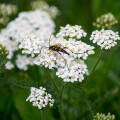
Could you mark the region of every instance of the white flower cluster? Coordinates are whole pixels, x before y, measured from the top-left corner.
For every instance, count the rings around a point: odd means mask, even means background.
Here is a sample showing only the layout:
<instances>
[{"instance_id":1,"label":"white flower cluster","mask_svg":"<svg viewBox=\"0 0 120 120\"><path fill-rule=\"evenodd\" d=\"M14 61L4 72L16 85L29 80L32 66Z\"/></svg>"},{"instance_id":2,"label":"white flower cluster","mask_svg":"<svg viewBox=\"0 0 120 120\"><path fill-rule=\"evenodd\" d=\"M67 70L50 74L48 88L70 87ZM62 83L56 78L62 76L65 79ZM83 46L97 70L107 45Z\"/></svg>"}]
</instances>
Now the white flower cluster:
<instances>
[{"instance_id":1,"label":"white flower cluster","mask_svg":"<svg viewBox=\"0 0 120 120\"><path fill-rule=\"evenodd\" d=\"M5 68L9 70L13 69L14 68L14 64L10 61L9 61L5 64Z\"/></svg>"},{"instance_id":2,"label":"white flower cluster","mask_svg":"<svg viewBox=\"0 0 120 120\"><path fill-rule=\"evenodd\" d=\"M118 23L118 22L115 18L112 13L110 13L102 15L95 20L97 21L93 23L93 26L98 27L96 28L109 29L114 25Z\"/></svg>"},{"instance_id":3,"label":"white flower cluster","mask_svg":"<svg viewBox=\"0 0 120 120\"><path fill-rule=\"evenodd\" d=\"M8 59L12 59L13 56L15 51L19 50L18 44L22 41L22 37L26 35L34 34L38 34L44 41L48 40L50 35L54 32L55 25L53 21L48 13L44 11L36 10L37 11L24 12L20 13L18 17L19 18L17 18L13 21L8 24L6 28L1 30L0 35L0 44L4 45L4 47L5 45L8 51L9 49L9 55L7 57ZM24 65L24 62L23 63Z\"/></svg>"},{"instance_id":4,"label":"white flower cluster","mask_svg":"<svg viewBox=\"0 0 120 120\"><path fill-rule=\"evenodd\" d=\"M26 70L25 71L28 69L28 65L32 65L30 66L34 65L33 60L33 58L32 57L28 57L25 55L19 55L18 53L17 57L16 62L17 67L22 70Z\"/></svg>"},{"instance_id":5,"label":"white flower cluster","mask_svg":"<svg viewBox=\"0 0 120 120\"><path fill-rule=\"evenodd\" d=\"M117 42L115 41L120 40L120 38L118 34L118 32L116 32L116 33L111 30L105 30L103 29L99 31L97 30L92 32L92 34L90 40L94 41L93 42L93 43L97 43L97 46L98 44L101 48L102 49L110 49L110 48L115 46L116 44L117 46Z\"/></svg>"},{"instance_id":6,"label":"white flower cluster","mask_svg":"<svg viewBox=\"0 0 120 120\"><path fill-rule=\"evenodd\" d=\"M34 63L37 65L44 65L44 66L49 68L50 69L56 68L59 70L56 72L56 76L57 75L63 79L66 82L82 81L84 79L83 75L88 73L87 67L85 63L84 62L90 54L94 54L94 50L93 52L94 47L87 44L81 41L76 41L75 37L78 38L75 36L71 37L67 39L65 39L63 35L62 32L60 37L58 37L58 32L56 39L55 37L50 39L50 45L49 47L49 41L47 42L41 39L39 36L35 35L31 35L24 37L22 42L19 47L22 48L23 48L23 53L32 54L32 56L38 55L36 56ZM61 49L62 49L61 51L57 51L50 49L50 46L51 46L55 47L56 46ZM82 32L78 34L84 35L83 34L83 29L77 31ZM77 26L70 26L70 28L75 28L77 29ZM78 26L78 29L82 27ZM63 28L64 27L60 28L63 29ZM70 36L72 35L70 34L69 34ZM80 39L82 37L81 35ZM61 30L59 31L61 32ZM63 37L61 37L62 35ZM67 26L68 28L68 25Z\"/></svg>"},{"instance_id":7,"label":"white flower cluster","mask_svg":"<svg viewBox=\"0 0 120 120\"><path fill-rule=\"evenodd\" d=\"M18 9L16 5L8 4L0 4L0 24L6 25L9 21L9 17L12 15L17 13Z\"/></svg>"},{"instance_id":8,"label":"white flower cluster","mask_svg":"<svg viewBox=\"0 0 120 120\"><path fill-rule=\"evenodd\" d=\"M72 26L68 24L68 25L65 26L67 27L61 27L60 32L55 36L60 37L64 37L62 38L67 37L77 37L75 38L80 39L82 37L86 37L87 33L82 29L82 27L77 25L73 26Z\"/></svg>"},{"instance_id":9,"label":"white flower cluster","mask_svg":"<svg viewBox=\"0 0 120 120\"><path fill-rule=\"evenodd\" d=\"M32 102L32 105L36 107L38 107L38 109L41 109L48 106L51 107L52 107L54 103L54 98L53 100L51 94L49 94L47 93L45 88L41 87L39 89L34 87L31 87L31 93L27 99L25 100L28 101Z\"/></svg>"},{"instance_id":10,"label":"white flower cluster","mask_svg":"<svg viewBox=\"0 0 120 120\"><path fill-rule=\"evenodd\" d=\"M44 1L42 0L34 0L36 1L32 1L31 4L32 9L35 10L37 9L42 10L48 12L53 19L57 16L60 12L57 7L53 6L54 5L50 6Z\"/></svg>"},{"instance_id":11,"label":"white flower cluster","mask_svg":"<svg viewBox=\"0 0 120 120\"><path fill-rule=\"evenodd\" d=\"M41 46L45 46L46 41L43 39L41 39L39 35L33 35L35 34L29 35L31 34L24 36L23 36L21 44L19 46L20 50L21 48L25 48L22 50L22 54L23 53L31 54L33 58L35 55L35 54L39 54L40 52L40 50Z\"/></svg>"},{"instance_id":12,"label":"white flower cluster","mask_svg":"<svg viewBox=\"0 0 120 120\"><path fill-rule=\"evenodd\" d=\"M82 75L88 75L87 65L85 64L83 60L80 59L80 60L73 61L69 63L67 63L69 64L65 66L67 67L62 67L58 68L58 71L56 73L57 76L62 78L63 80L64 78L64 82L72 82L72 83L76 81L82 82L84 80L84 76Z\"/></svg>"}]
</instances>

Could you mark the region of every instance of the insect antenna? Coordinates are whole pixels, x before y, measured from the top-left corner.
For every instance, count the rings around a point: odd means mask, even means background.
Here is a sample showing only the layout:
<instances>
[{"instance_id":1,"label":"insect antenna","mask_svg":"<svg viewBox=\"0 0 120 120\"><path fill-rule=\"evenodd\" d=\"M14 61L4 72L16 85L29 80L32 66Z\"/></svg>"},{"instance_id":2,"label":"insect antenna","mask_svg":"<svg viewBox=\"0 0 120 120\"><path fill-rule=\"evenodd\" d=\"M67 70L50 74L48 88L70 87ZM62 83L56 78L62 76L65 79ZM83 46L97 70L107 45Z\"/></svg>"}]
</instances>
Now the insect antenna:
<instances>
[{"instance_id":1,"label":"insect antenna","mask_svg":"<svg viewBox=\"0 0 120 120\"><path fill-rule=\"evenodd\" d=\"M67 61L66 60L60 52L58 52L62 57L63 58L65 62L65 67L67 64L67 68L68 66Z\"/></svg>"},{"instance_id":2,"label":"insect antenna","mask_svg":"<svg viewBox=\"0 0 120 120\"><path fill-rule=\"evenodd\" d=\"M53 34L53 32L50 36L49 41L49 46L50 48L50 43L51 37Z\"/></svg>"},{"instance_id":3,"label":"insect antenna","mask_svg":"<svg viewBox=\"0 0 120 120\"><path fill-rule=\"evenodd\" d=\"M44 48L48 48L50 47L42 46L40 50L40 54L41 54L41 50Z\"/></svg>"},{"instance_id":4,"label":"insect antenna","mask_svg":"<svg viewBox=\"0 0 120 120\"><path fill-rule=\"evenodd\" d=\"M40 50L40 54L41 54L41 50L44 48L49 48L50 46L50 41L51 37L53 34L53 32L50 36L49 41L49 47L43 46L42 46Z\"/></svg>"}]
</instances>

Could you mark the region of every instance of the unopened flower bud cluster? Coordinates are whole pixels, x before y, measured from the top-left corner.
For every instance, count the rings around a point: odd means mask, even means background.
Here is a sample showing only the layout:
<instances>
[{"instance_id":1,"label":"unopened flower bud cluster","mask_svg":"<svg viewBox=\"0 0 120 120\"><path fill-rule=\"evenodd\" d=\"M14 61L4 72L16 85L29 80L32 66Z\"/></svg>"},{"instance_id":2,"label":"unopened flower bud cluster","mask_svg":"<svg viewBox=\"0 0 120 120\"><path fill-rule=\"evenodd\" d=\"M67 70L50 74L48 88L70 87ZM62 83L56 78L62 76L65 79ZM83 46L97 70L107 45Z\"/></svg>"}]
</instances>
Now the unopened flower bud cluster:
<instances>
[{"instance_id":1,"label":"unopened flower bud cluster","mask_svg":"<svg viewBox=\"0 0 120 120\"><path fill-rule=\"evenodd\" d=\"M87 44L81 41L76 41L75 37L76 38L78 37L79 39L82 37L86 36L86 33L82 30L81 26L72 26L68 25L64 28L65 27L61 27L60 32L61 36L58 35L59 33L57 35L57 37L51 37L49 41L47 42L41 39L39 36L35 35L31 35L24 37L23 36L23 40L19 47L22 48L23 48L23 53L31 54L33 56L37 55L37 57L35 57L35 59L34 63L37 65L42 65L50 69L57 68L58 72L57 70L56 75L57 75L62 78L65 82L72 82L79 81L81 82L84 78L85 73L87 75L88 73L87 66L84 62L90 54L94 54L94 50L93 52L94 47ZM60 48L64 49L67 53L67 54L63 52L59 51L60 52L55 51L51 51L49 48L49 43L50 41L50 46L58 45ZM73 30L76 36L75 35L70 35L74 33L68 34L67 34L69 38L65 39L66 36L65 31L66 28L71 30ZM79 31L80 37L77 36L78 34L75 33L78 33ZM63 30L64 32L61 31ZM72 37L69 37L70 36Z\"/></svg>"},{"instance_id":2,"label":"unopened flower bud cluster","mask_svg":"<svg viewBox=\"0 0 120 120\"><path fill-rule=\"evenodd\" d=\"M52 107L54 103L54 99L52 99L52 95L47 93L45 88L41 87L39 89L34 87L31 87L31 93L27 99L25 100L28 101L32 102L32 105L36 107L38 107L38 109L41 109L48 106L48 107Z\"/></svg>"},{"instance_id":3,"label":"unopened flower bud cluster","mask_svg":"<svg viewBox=\"0 0 120 120\"><path fill-rule=\"evenodd\" d=\"M110 114L109 112L108 115L103 114L101 113L102 114L98 113L97 112L96 117L95 115L93 120L115 120L115 116Z\"/></svg>"},{"instance_id":4,"label":"unopened flower bud cluster","mask_svg":"<svg viewBox=\"0 0 120 120\"><path fill-rule=\"evenodd\" d=\"M9 21L11 15L16 14L18 10L17 6L16 5L8 4L0 4L0 24L6 25Z\"/></svg>"},{"instance_id":5,"label":"unopened flower bud cluster","mask_svg":"<svg viewBox=\"0 0 120 120\"><path fill-rule=\"evenodd\" d=\"M8 53L9 55L9 52L6 48L6 47L1 44L0 45L0 69L4 68L5 65L7 61L7 58L6 60Z\"/></svg>"},{"instance_id":6,"label":"unopened flower bud cluster","mask_svg":"<svg viewBox=\"0 0 120 120\"><path fill-rule=\"evenodd\" d=\"M33 10L39 9L40 10L48 12L53 19L60 13L57 7L53 6L54 5L50 6L44 1L42 0L36 0L32 2L31 1L31 6Z\"/></svg>"},{"instance_id":7,"label":"unopened flower bud cluster","mask_svg":"<svg viewBox=\"0 0 120 120\"><path fill-rule=\"evenodd\" d=\"M118 32L114 32L111 30L105 30L103 29L99 31L97 30L92 32L92 34L90 40L92 40L93 43L97 43L97 46L98 44L101 48L102 49L110 49L110 48L115 46L116 44L117 46L117 40L120 40L120 38L118 34Z\"/></svg>"},{"instance_id":8,"label":"unopened flower bud cluster","mask_svg":"<svg viewBox=\"0 0 120 120\"><path fill-rule=\"evenodd\" d=\"M9 52L6 48L6 47L1 44L0 45L0 56L6 56L10 53Z\"/></svg>"},{"instance_id":9,"label":"unopened flower bud cluster","mask_svg":"<svg viewBox=\"0 0 120 120\"><path fill-rule=\"evenodd\" d=\"M102 15L95 20L97 21L93 23L93 27L94 26L98 28L105 29L111 29L112 26L118 23L118 22L115 18L112 13L110 13Z\"/></svg>"}]
</instances>

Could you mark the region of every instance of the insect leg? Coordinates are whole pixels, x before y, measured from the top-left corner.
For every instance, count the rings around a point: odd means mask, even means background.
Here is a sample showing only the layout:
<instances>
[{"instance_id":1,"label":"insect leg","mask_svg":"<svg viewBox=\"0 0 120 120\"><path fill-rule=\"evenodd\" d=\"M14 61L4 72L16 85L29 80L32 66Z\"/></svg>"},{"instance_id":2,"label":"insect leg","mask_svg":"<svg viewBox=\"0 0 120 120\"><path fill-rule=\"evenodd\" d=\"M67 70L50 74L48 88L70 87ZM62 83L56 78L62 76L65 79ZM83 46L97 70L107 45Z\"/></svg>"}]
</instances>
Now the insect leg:
<instances>
[{"instance_id":1,"label":"insect leg","mask_svg":"<svg viewBox=\"0 0 120 120\"><path fill-rule=\"evenodd\" d=\"M66 60L60 52L58 52L62 57L63 58L65 62L65 67L67 64L67 68L68 66L67 61Z\"/></svg>"},{"instance_id":2,"label":"insect leg","mask_svg":"<svg viewBox=\"0 0 120 120\"><path fill-rule=\"evenodd\" d=\"M69 50L73 53L74 52L67 47L64 47L64 49L68 49Z\"/></svg>"},{"instance_id":3,"label":"insect leg","mask_svg":"<svg viewBox=\"0 0 120 120\"><path fill-rule=\"evenodd\" d=\"M74 54L81 54L79 53L75 53L67 47L65 47L59 43L58 44L57 46L62 46L63 48L61 49L67 49L73 53Z\"/></svg>"},{"instance_id":4,"label":"insect leg","mask_svg":"<svg viewBox=\"0 0 120 120\"><path fill-rule=\"evenodd\" d=\"M50 48L50 43L51 37L53 34L53 32L50 36L49 41L49 46Z\"/></svg>"}]
</instances>

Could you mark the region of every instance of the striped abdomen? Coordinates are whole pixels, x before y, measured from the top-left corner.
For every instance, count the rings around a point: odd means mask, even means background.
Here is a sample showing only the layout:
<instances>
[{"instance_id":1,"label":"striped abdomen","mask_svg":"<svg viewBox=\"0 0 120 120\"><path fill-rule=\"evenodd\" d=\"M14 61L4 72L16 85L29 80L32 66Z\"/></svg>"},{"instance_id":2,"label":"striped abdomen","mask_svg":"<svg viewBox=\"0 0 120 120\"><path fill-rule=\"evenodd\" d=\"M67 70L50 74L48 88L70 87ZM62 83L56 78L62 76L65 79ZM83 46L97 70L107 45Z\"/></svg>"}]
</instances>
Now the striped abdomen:
<instances>
[{"instance_id":1,"label":"striped abdomen","mask_svg":"<svg viewBox=\"0 0 120 120\"><path fill-rule=\"evenodd\" d=\"M67 51L62 48L57 46L57 45L53 46L50 46L49 49L53 51L62 52L68 55L70 55Z\"/></svg>"}]
</instances>

